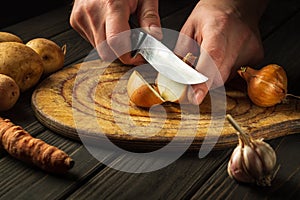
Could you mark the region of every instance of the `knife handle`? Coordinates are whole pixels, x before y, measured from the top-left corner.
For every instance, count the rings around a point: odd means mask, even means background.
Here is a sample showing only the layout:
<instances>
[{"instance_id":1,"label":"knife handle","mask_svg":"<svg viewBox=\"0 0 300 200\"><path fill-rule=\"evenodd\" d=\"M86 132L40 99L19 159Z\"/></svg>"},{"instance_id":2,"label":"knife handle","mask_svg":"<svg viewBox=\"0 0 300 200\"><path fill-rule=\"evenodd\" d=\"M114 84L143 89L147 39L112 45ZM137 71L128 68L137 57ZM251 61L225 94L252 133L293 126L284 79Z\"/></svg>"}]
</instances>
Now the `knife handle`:
<instances>
[{"instance_id":1,"label":"knife handle","mask_svg":"<svg viewBox=\"0 0 300 200\"><path fill-rule=\"evenodd\" d=\"M128 22L130 26L131 30L131 47L132 51L131 52L131 56L134 57L139 53L140 47L144 40L146 36L146 32L145 34L140 27L138 27L137 23L138 23L136 18L134 17L136 16L130 16L130 18Z\"/></svg>"},{"instance_id":2,"label":"knife handle","mask_svg":"<svg viewBox=\"0 0 300 200\"><path fill-rule=\"evenodd\" d=\"M140 47L146 37L146 33L144 33L144 32L139 29L141 28L134 28L136 29L131 29L131 37L132 51L131 53L132 57L135 57L139 52Z\"/></svg>"}]
</instances>

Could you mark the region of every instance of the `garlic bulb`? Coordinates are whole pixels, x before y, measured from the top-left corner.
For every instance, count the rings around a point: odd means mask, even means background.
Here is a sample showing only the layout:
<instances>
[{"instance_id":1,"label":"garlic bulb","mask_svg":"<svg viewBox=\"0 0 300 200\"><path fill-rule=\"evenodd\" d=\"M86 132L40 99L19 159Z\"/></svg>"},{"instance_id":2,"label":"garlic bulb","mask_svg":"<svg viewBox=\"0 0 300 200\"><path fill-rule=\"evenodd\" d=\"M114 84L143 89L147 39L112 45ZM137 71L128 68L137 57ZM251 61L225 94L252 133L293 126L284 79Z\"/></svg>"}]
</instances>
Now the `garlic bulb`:
<instances>
[{"instance_id":1,"label":"garlic bulb","mask_svg":"<svg viewBox=\"0 0 300 200\"><path fill-rule=\"evenodd\" d=\"M270 186L272 180L274 176L274 170L276 163L276 156L275 152L272 147L261 139L254 139L249 135L245 134L230 115L227 115L227 118L232 125L238 130L239 143L232 153L227 169L229 176L237 181L241 182L250 183L255 183L261 186Z\"/></svg>"},{"instance_id":2,"label":"garlic bulb","mask_svg":"<svg viewBox=\"0 0 300 200\"><path fill-rule=\"evenodd\" d=\"M286 73L282 67L276 64L270 64L258 70L256 70L250 67L242 67L238 70L238 74L247 82L247 87L248 95L252 102L257 105L262 107L266 107L273 106L277 104L282 102L286 97L287 93L287 78Z\"/></svg>"}]
</instances>

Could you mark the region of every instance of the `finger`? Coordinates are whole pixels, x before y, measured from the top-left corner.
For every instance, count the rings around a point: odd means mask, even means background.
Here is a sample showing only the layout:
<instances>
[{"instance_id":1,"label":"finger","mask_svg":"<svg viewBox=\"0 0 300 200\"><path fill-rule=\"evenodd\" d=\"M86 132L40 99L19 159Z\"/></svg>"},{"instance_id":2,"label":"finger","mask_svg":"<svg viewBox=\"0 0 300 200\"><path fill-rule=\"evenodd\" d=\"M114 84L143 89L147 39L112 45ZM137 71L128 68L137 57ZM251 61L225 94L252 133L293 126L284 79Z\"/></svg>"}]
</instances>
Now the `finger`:
<instances>
[{"instance_id":1,"label":"finger","mask_svg":"<svg viewBox=\"0 0 300 200\"><path fill-rule=\"evenodd\" d=\"M216 78L220 77L218 76L217 75L218 71L217 67L215 63L208 53L205 50L201 49L201 53L197 63L196 66L196 70L208 77L208 81L204 83L193 85L189 88L188 93L188 101L196 105L201 104L203 100L212 86Z\"/></svg>"},{"instance_id":2,"label":"finger","mask_svg":"<svg viewBox=\"0 0 300 200\"><path fill-rule=\"evenodd\" d=\"M225 58L226 53L227 41L224 35L220 34L215 34L217 35L204 33L206 35L203 35L203 40L201 44L201 50L200 54L202 54L204 55L203 60L204 58L203 62L204 60L206 65L209 60L210 57L213 62L219 68L221 67L223 62ZM202 70L203 67L207 68L208 67L201 65L199 65L197 66L199 70ZM201 58L202 55L200 55Z\"/></svg>"},{"instance_id":3,"label":"finger","mask_svg":"<svg viewBox=\"0 0 300 200\"><path fill-rule=\"evenodd\" d=\"M96 46L98 54L103 60L112 62L113 61L117 59L126 64L132 64L139 65L145 62L143 58L139 55L133 58L131 56L131 44L126 43L125 46L130 45L129 47L122 50L123 49L121 49L123 40L129 40L132 38L127 39L128 37L129 31L122 32L116 35L115 37L121 39L122 41L118 42L119 41L113 41L117 44L113 44L113 42L108 43L108 40L106 39L105 26L102 29L99 25L99 30L95 30L95 35L97 42L97 46ZM115 48L116 50L112 49Z\"/></svg>"},{"instance_id":4,"label":"finger","mask_svg":"<svg viewBox=\"0 0 300 200\"><path fill-rule=\"evenodd\" d=\"M205 82L200 84L194 85L188 88L188 90L187 97L189 102L195 105L197 105L201 104L203 100L207 94L209 89L208 88Z\"/></svg>"},{"instance_id":5,"label":"finger","mask_svg":"<svg viewBox=\"0 0 300 200\"><path fill-rule=\"evenodd\" d=\"M192 53L193 55L198 57L199 55L199 45L201 42L201 37L198 37L199 41L194 40L193 38L194 34L194 30L191 27L186 29L184 25L178 36L178 38L174 49L174 53L180 57L185 57L188 53Z\"/></svg>"},{"instance_id":6,"label":"finger","mask_svg":"<svg viewBox=\"0 0 300 200\"><path fill-rule=\"evenodd\" d=\"M69 21L72 28L78 32L84 39L88 41L94 46L95 46L95 44L91 28L93 25L92 21L88 18L85 16L87 15L83 14L88 12L87 9L86 4L79 4L79 2L77 1L75 1L72 10Z\"/></svg>"},{"instance_id":7,"label":"finger","mask_svg":"<svg viewBox=\"0 0 300 200\"><path fill-rule=\"evenodd\" d=\"M131 57L131 40L130 27L128 22L130 14L130 10L128 6L127 5L123 5L118 1L117 5L112 5L111 12L108 12L108 14L106 20L106 24L105 28L106 32L106 40L108 45L121 61L126 64L131 64L133 63L135 59Z\"/></svg>"},{"instance_id":8,"label":"finger","mask_svg":"<svg viewBox=\"0 0 300 200\"><path fill-rule=\"evenodd\" d=\"M110 47L107 42L105 38L105 33L101 34L101 32L99 32L98 34L97 41L98 41L96 47L95 47L101 59L108 62L112 62L117 59L117 57L114 52ZM104 36L101 36L102 34Z\"/></svg>"},{"instance_id":9,"label":"finger","mask_svg":"<svg viewBox=\"0 0 300 200\"><path fill-rule=\"evenodd\" d=\"M97 9L97 5L91 4L87 4L85 3L81 4L77 3L80 1L75 1L71 15L70 19L70 23L73 28L85 39L90 42L91 45L96 48L97 52L101 59L108 61L115 59L114 53L109 47L106 42L105 29L105 21L102 19L104 18L101 14ZM93 13L93 17L87 17L89 13Z\"/></svg>"},{"instance_id":10,"label":"finger","mask_svg":"<svg viewBox=\"0 0 300 200\"><path fill-rule=\"evenodd\" d=\"M219 86L224 85L224 81L222 73L224 73L220 68L209 52L208 52L203 48L201 46L201 52L196 66L196 70L208 77L208 81L204 83L200 84L193 85L189 91L188 92L188 99L191 103L196 104L201 104L203 100L207 94L210 89L213 89Z\"/></svg>"},{"instance_id":11,"label":"finger","mask_svg":"<svg viewBox=\"0 0 300 200\"><path fill-rule=\"evenodd\" d=\"M158 11L158 0L145 0L143 1L139 1L138 9L138 13L137 13L140 25L145 31L160 40L161 40L163 36L162 32L161 27L160 19Z\"/></svg>"}]
</instances>

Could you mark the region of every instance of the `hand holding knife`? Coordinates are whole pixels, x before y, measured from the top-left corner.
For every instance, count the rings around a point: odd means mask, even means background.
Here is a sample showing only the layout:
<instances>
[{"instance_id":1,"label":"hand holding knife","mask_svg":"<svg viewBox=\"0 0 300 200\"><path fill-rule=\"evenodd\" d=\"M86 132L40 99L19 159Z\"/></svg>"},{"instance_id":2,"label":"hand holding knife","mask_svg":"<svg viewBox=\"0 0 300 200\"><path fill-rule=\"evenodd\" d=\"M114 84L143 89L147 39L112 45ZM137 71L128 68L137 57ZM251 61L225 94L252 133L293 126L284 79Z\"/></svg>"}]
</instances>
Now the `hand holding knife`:
<instances>
[{"instance_id":1,"label":"hand holding knife","mask_svg":"<svg viewBox=\"0 0 300 200\"><path fill-rule=\"evenodd\" d=\"M191 67L182 60L176 55L167 47L162 43L156 39L152 36L142 31L138 28L134 29L131 29L132 41L135 45L133 45L134 54L139 54L160 73L172 80L179 83L191 85L206 82L208 78Z\"/></svg>"}]
</instances>

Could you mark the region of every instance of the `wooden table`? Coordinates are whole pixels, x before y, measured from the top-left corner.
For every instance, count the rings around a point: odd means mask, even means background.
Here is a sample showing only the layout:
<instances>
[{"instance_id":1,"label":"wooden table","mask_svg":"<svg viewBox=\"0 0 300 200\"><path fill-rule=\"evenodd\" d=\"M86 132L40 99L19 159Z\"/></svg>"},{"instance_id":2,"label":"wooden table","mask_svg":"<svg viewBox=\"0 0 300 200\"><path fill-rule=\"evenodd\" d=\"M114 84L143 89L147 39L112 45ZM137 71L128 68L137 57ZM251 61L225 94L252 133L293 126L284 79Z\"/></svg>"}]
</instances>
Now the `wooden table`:
<instances>
[{"instance_id":1,"label":"wooden table","mask_svg":"<svg viewBox=\"0 0 300 200\"><path fill-rule=\"evenodd\" d=\"M267 141L276 151L280 168L273 182L271 187L261 187L245 184L239 184L228 177L227 170L227 164L233 148L210 152L208 156L199 159L197 153L187 153L171 164L159 170L146 173L127 173L108 167L93 157L80 142L59 135L44 127L34 116L30 103L32 90L23 94L18 102L12 110L0 113L2 117L10 118L14 123L22 126L35 137L39 138L64 150L75 160L75 166L66 174L62 176L51 175L16 160L4 152L0 152L0 199L114 199L267 199L300 199L300 133ZM261 64L276 63L286 66L289 79L289 89L291 93L299 95L300 91L299 83L300 73L300 4L298 0L287 1L273 0L269 5L261 21L261 31L265 49L265 58ZM92 49L89 43L82 39L69 25L70 4L55 9L43 14L12 25L1 30L12 32L20 36L25 41L38 37L45 37L53 40L61 45L66 44L68 49L65 62L66 66L81 62ZM170 1L161 1L161 9L162 25L166 28L179 30L194 5L196 1L172 1L172 8L170 8ZM108 152L104 162L112 166L125 165L129 162L112 152Z\"/></svg>"}]
</instances>

